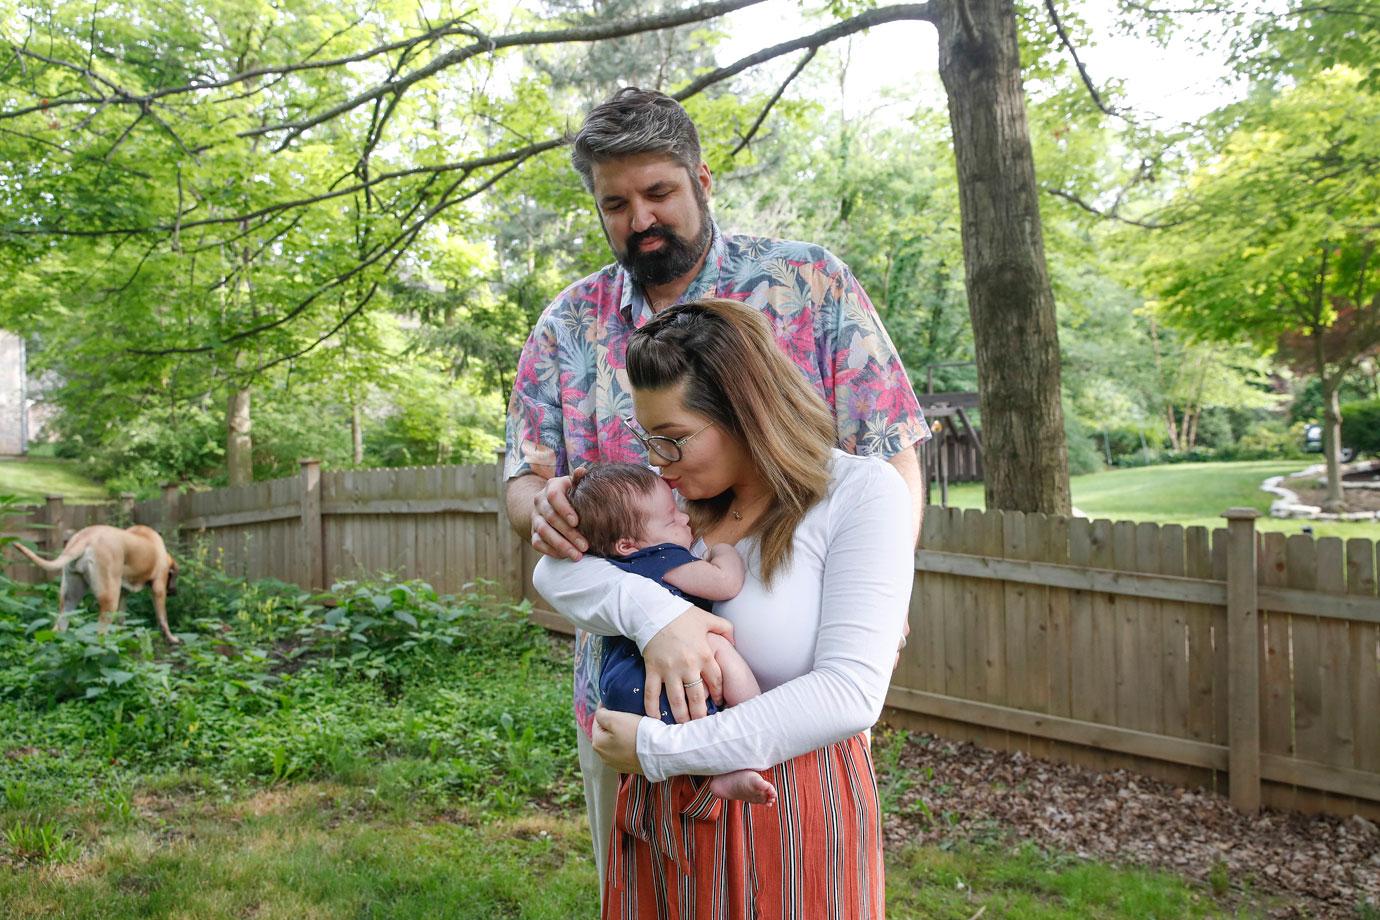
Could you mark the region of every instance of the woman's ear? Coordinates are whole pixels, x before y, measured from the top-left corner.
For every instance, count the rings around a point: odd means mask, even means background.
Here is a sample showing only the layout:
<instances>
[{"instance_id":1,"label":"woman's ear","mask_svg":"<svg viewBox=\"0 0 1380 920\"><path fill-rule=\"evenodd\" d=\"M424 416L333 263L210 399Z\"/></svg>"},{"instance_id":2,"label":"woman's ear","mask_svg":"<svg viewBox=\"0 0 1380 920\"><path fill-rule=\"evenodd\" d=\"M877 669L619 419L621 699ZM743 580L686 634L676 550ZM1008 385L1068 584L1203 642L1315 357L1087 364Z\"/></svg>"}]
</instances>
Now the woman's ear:
<instances>
[{"instance_id":1,"label":"woman's ear","mask_svg":"<svg viewBox=\"0 0 1380 920\"><path fill-rule=\"evenodd\" d=\"M615 554L621 556L627 556L637 551L641 548L636 541L630 538L625 537L619 539L614 546Z\"/></svg>"}]
</instances>

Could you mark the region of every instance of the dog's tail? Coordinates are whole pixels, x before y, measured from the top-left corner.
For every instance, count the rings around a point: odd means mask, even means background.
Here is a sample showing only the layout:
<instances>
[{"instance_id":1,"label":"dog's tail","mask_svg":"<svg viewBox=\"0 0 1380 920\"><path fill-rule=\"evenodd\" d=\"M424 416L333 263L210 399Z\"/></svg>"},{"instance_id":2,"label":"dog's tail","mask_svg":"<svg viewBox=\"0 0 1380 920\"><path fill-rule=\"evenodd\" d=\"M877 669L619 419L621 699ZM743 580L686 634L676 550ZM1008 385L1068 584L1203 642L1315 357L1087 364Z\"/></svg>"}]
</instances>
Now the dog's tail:
<instances>
[{"instance_id":1,"label":"dog's tail","mask_svg":"<svg viewBox=\"0 0 1380 920\"><path fill-rule=\"evenodd\" d=\"M35 564L49 572L61 572L70 563L76 559L79 554L65 552L52 560L47 560L37 554L21 543L14 543L14 547L29 558Z\"/></svg>"}]
</instances>

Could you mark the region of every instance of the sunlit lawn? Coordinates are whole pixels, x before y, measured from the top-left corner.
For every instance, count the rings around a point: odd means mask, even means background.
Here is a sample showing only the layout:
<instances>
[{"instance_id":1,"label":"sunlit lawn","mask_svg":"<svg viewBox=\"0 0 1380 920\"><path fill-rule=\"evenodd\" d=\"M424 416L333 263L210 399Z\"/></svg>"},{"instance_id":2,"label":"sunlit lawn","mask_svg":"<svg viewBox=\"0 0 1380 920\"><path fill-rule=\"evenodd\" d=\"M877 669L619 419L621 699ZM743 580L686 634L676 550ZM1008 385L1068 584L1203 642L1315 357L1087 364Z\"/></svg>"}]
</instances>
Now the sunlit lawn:
<instances>
[{"instance_id":1,"label":"sunlit lawn","mask_svg":"<svg viewBox=\"0 0 1380 920\"><path fill-rule=\"evenodd\" d=\"M1089 517L1215 527L1226 526L1220 513L1230 507L1253 507L1265 514L1274 496L1259 489L1261 482L1271 476L1297 473L1315 461L1268 461L1189 463L1124 469L1073 477L1071 481L1074 505ZM1316 536L1359 537L1380 541L1380 522L1314 522L1272 519L1262 516L1257 522L1258 529L1299 534L1308 525ZM983 507L983 487L981 483L950 485L949 504L959 507ZM937 492L929 500L938 503Z\"/></svg>"},{"instance_id":2,"label":"sunlit lawn","mask_svg":"<svg viewBox=\"0 0 1380 920\"><path fill-rule=\"evenodd\" d=\"M309 782L228 797L195 782L181 788L153 789L135 797L134 813L116 821L92 807L69 822L79 853L63 863L0 867L0 914L11 920L63 917L69 920L182 917L311 920L318 918L546 918L563 920L597 917L597 890L583 814L570 809L503 817L426 805L375 786ZM969 919L981 910L987 918L1167 918L1239 915L1206 890L1161 873L1115 868L1093 861L1045 853L1028 845L958 844L950 848L910 846L888 854L888 917Z\"/></svg>"},{"instance_id":3,"label":"sunlit lawn","mask_svg":"<svg viewBox=\"0 0 1380 920\"><path fill-rule=\"evenodd\" d=\"M74 462L49 458L27 458L15 460L0 460L0 494L15 495L26 501L41 501L48 495L62 495L67 502L95 502L110 498L102 486L83 475Z\"/></svg>"}]
</instances>

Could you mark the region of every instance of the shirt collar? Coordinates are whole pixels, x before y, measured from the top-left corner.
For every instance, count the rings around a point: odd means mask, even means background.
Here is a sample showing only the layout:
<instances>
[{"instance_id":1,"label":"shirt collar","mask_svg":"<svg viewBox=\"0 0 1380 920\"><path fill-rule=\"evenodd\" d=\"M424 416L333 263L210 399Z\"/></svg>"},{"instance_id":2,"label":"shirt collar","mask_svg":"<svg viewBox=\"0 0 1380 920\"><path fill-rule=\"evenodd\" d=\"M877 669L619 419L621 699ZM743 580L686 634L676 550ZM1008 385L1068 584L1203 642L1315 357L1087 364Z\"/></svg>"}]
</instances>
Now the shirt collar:
<instances>
[{"instance_id":1,"label":"shirt collar","mask_svg":"<svg viewBox=\"0 0 1380 920\"><path fill-rule=\"evenodd\" d=\"M683 303L712 295L718 289L727 251L726 240L717 225L711 218L711 243L703 265L695 278L676 302ZM621 288L619 310L624 322L633 327L640 327L653 316L652 311L643 291L625 267L619 263L618 276Z\"/></svg>"}]
</instances>

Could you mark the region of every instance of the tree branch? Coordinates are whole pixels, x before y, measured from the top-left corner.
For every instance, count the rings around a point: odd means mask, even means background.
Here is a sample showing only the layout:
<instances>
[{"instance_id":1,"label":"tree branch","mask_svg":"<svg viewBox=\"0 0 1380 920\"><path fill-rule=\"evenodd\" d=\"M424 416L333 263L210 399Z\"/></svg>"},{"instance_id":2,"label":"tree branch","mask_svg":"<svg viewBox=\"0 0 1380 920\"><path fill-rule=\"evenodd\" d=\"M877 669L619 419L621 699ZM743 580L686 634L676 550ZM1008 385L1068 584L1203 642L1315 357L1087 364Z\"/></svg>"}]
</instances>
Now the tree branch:
<instances>
[{"instance_id":1,"label":"tree branch","mask_svg":"<svg viewBox=\"0 0 1380 920\"><path fill-rule=\"evenodd\" d=\"M26 56L98 81L110 88L113 96L90 96L50 99L33 106L0 112L0 119L9 119L60 106L111 104L143 104L168 97L223 88L268 76L280 77L299 72L339 67L368 60L379 55L432 42L447 35L459 34L477 37L482 33L458 18L416 36L385 44L351 55L318 61L308 60L292 64L261 67L202 83L194 82L161 89L145 94L132 93L96 74L87 67L58 59L44 56L17 45L9 45L20 62Z\"/></svg>"},{"instance_id":2,"label":"tree branch","mask_svg":"<svg viewBox=\"0 0 1380 920\"><path fill-rule=\"evenodd\" d=\"M759 3L763 0L718 0L696 7L628 21L556 30L528 32L496 37L480 36L480 40L468 46L452 50L399 78L388 80L322 112L300 121L274 124L242 132L241 136L249 137L280 132L287 132L274 149L280 150L311 128L335 118L384 95L402 93L416 83L483 53L492 53L502 48L538 46L548 44L586 43L672 28L717 17Z\"/></svg>"},{"instance_id":3,"label":"tree branch","mask_svg":"<svg viewBox=\"0 0 1380 920\"><path fill-rule=\"evenodd\" d=\"M209 217L194 221L182 221L179 226L184 230L206 226L254 220L284 211L306 206L357 193L382 182L412 176L460 171L470 172L484 167L498 165L517 159L525 160L536 154L562 146L567 142L562 136L497 154L432 166L414 167L380 174L369 180L318 194L268 205L251 212L220 217ZM89 230L50 228L6 228L3 233L19 236L45 235L79 237L93 237L170 232L177 224L164 224L145 227L106 228Z\"/></svg>"},{"instance_id":4,"label":"tree branch","mask_svg":"<svg viewBox=\"0 0 1380 920\"><path fill-rule=\"evenodd\" d=\"M1147 15L1165 17L1184 15L1234 15L1243 12L1240 8L1227 5L1208 5L1180 8L1159 8L1134 0L1121 0L1123 6ZM1372 13L1361 8L1322 4L1292 7L1282 11L1283 16L1318 13L1355 16L1360 18L1380 20L1380 13Z\"/></svg>"},{"instance_id":5,"label":"tree branch","mask_svg":"<svg viewBox=\"0 0 1380 920\"><path fill-rule=\"evenodd\" d=\"M1105 114L1116 117L1125 117L1121 111L1110 107L1104 103L1087 70L1080 58L1058 15L1053 0L1044 0L1044 4L1061 42L1072 58L1083 82L1097 107Z\"/></svg>"},{"instance_id":6,"label":"tree branch","mask_svg":"<svg viewBox=\"0 0 1380 920\"><path fill-rule=\"evenodd\" d=\"M786 78L765 105L751 127L729 154L730 158L735 156L749 144L763 123L774 106L794 79L801 73L817 53L817 48L811 47L796 66Z\"/></svg>"},{"instance_id":7,"label":"tree branch","mask_svg":"<svg viewBox=\"0 0 1380 920\"><path fill-rule=\"evenodd\" d=\"M879 24L897 21L914 20L933 22L936 15L931 1L918 4L903 4L873 9L800 38L781 43L747 56L732 64L704 74L671 96L679 101L683 101L712 85L773 58L808 48L815 48Z\"/></svg>"},{"instance_id":8,"label":"tree branch","mask_svg":"<svg viewBox=\"0 0 1380 920\"><path fill-rule=\"evenodd\" d=\"M934 12L931 3L899 5L874 9L811 34L767 48L703 75L672 95L681 102L711 86L759 64L794 51L815 48L879 24L896 21L916 20L931 21ZM185 230L211 225L256 220L278 212L311 205L369 189L381 183L418 175L474 170L518 160L524 161L534 155L562 146L569 141L564 137L555 137L506 152L460 161L380 173L368 180L313 195L272 204L246 213L181 222L180 227ZM79 229L12 227L4 231L9 234L19 236L55 236L94 237L170 231L175 223L142 227L105 228L89 230ZM745 6L762 0L729 0L734 5Z\"/></svg>"},{"instance_id":9,"label":"tree branch","mask_svg":"<svg viewBox=\"0 0 1380 920\"><path fill-rule=\"evenodd\" d=\"M1151 222L1123 216L1117 213L1117 207L1105 211L1089 203L1074 193L1061 189L1049 186L1041 186L1041 190L1056 197L1063 199L1096 216L1147 229L1165 229L1181 225L1190 221L1189 216L1166 221Z\"/></svg>"},{"instance_id":10,"label":"tree branch","mask_svg":"<svg viewBox=\"0 0 1380 920\"><path fill-rule=\"evenodd\" d=\"M403 229L387 243L377 247L373 253L350 268L321 285L281 316L223 337L217 346L189 346L160 349L127 349L128 353L143 356L163 356L173 354L190 354L210 352L221 346L238 342L282 326L302 313L322 295L346 282L390 252L394 255L383 268L386 272L404 254L413 239L441 211L481 194L524 162L520 160L509 165L472 190L454 198L450 197L468 176L461 176L443 192L439 201L412 225ZM376 281L365 299L370 298L377 285ZM328 335L314 343L320 344ZM361 303L354 312L363 307Z\"/></svg>"}]
</instances>

